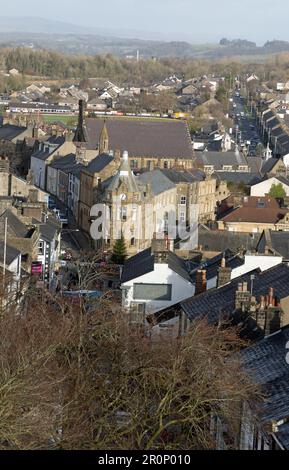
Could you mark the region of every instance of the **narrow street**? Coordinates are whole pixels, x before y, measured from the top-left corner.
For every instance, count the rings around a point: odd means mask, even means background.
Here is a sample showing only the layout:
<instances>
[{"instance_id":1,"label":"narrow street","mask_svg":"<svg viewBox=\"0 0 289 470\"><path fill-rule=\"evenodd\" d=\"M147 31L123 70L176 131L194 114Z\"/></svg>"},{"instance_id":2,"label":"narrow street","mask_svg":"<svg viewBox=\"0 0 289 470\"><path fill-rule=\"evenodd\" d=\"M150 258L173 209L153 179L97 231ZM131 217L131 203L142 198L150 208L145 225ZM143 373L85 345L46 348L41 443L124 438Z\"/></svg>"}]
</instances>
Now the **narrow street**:
<instances>
[{"instance_id":1,"label":"narrow street","mask_svg":"<svg viewBox=\"0 0 289 470\"><path fill-rule=\"evenodd\" d=\"M246 146L248 151L248 156L260 156L261 149L260 145L264 145L263 138L259 131L254 118L245 103L245 100L238 92L233 95L233 105L234 127L234 136L238 135L237 136L237 141L240 147Z\"/></svg>"}]
</instances>

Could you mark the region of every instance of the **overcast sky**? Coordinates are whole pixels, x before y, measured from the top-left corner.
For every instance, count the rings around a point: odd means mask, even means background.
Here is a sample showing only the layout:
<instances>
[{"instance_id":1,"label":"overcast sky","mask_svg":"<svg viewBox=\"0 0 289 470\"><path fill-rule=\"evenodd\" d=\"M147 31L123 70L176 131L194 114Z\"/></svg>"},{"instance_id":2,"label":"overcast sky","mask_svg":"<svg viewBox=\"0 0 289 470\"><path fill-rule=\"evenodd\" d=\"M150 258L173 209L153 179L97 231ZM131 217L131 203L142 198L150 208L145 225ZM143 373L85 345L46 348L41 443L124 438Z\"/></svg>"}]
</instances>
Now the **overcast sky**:
<instances>
[{"instance_id":1,"label":"overcast sky","mask_svg":"<svg viewBox=\"0 0 289 470\"><path fill-rule=\"evenodd\" d=\"M132 35L136 31L140 32L139 36L148 37L150 32L152 39L160 38L169 39L184 39L193 42L206 42L219 41L222 37L235 38L244 38L262 43L269 39L280 39L289 40L288 20L289 14L289 4L288 0L167 0L49 0L43 4L37 0L15 0L11 2L1 2L1 16L37 16L86 26L131 31Z\"/></svg>"}]
</instances>

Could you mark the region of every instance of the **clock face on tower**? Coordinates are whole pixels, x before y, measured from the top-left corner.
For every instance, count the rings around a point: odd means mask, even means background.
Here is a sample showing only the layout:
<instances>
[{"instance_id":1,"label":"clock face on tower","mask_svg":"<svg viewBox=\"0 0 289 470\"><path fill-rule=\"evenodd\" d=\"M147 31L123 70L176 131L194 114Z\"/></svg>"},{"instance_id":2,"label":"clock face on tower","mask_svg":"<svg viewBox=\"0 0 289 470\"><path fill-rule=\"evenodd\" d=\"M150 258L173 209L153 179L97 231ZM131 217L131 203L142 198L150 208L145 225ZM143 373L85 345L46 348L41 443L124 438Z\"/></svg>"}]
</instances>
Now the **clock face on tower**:
<instances>
[{"instance_id":1,"label":"clock face on tower","mask_svg":"<svg viewBox=\"0 0 289 470\"><path fill-rule=\"evenodd\" d=\"M126 195L125 194L121 194L120 196L120 200L122 201L126 200Z\"/></svg>"}]
</instances>

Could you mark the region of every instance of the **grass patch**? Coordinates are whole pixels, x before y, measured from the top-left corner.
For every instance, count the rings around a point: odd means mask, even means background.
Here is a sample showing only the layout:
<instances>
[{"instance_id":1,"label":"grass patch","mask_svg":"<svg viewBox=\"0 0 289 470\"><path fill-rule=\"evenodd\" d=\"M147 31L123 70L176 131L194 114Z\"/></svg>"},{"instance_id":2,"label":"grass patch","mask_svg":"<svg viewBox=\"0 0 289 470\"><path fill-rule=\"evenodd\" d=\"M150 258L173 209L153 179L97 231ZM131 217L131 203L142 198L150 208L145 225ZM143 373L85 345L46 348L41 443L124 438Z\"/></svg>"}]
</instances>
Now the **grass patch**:
<instances>
[{"instance_id":1,"label":"grass patch","mask_svg":"<svg viewBox=\"0 0 289 470\"><path fill-rule=\"evenodd\" d=\"M42 117L43 121L48 123L57 122L61 122L67 126L71 127L75 127L76 126L78 121L78 117L77 116L57 115L42 115Z\"/></svg>"}]
</instances>

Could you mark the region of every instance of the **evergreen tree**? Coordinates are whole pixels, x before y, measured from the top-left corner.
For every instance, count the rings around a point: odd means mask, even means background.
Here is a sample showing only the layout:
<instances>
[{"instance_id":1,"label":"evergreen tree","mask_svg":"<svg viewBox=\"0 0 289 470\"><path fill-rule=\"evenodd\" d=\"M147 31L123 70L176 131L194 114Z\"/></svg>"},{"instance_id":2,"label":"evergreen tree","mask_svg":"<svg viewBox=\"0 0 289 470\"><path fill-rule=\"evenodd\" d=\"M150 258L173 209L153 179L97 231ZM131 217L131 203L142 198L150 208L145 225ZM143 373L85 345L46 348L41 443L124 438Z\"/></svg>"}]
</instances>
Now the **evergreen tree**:
<instances>
[{"instance_id":1,"label":"evergreen tree","mask_svg":"<svg viewBox=\"0 0 289 470\"><path fill-rule=\"evenodd\" d=\"M118 239L116 241L113 248L113 253L111 259L113 263L118 264L124 264L124 262L127 257L127 252L125 240L123 234L124 233L121 233L121 237Z\"/></svg>"}]
</instances>

